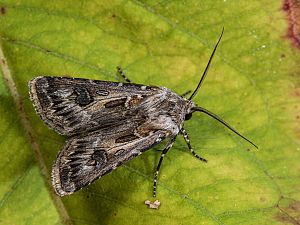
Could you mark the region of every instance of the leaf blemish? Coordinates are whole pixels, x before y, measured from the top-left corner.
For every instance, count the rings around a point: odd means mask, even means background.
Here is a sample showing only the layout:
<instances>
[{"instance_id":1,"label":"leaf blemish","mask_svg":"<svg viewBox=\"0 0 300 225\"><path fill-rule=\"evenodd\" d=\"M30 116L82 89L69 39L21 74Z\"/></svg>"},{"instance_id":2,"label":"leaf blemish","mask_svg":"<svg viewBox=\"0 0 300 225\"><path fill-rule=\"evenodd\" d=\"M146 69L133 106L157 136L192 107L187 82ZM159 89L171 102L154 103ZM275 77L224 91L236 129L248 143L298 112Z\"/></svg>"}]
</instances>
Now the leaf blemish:
<instances>
[{"instance_id":1,"label":"leaf blemish","mask_svg":"<svg viewBox=\"0 0 300 225\"><path fill-rule=\"evenodd\" d=\"M284 0L282 9L287 13L288 26L288 30L286 36L286 38L290 39L293 44L293 46L299 49L300 49L300 26L298 23L298 22L300 18L300 2L296 0Z\"/></svg>"},{"instance_id":2,"label":"leaf blemish","mask_svg":"<svg viewBox=\"0 0 300 225\"><path fill-rule=\"evenodd\" d=\"M286 224L293 224L298 225L300 221L299 219L300 213L300 205L296 200L290 199L282 199L280 203L279 201L278 209L279 207L280 211L276 216L275 219L280 222Z\"/></svg>"},{"instance_id":3,"label":"leaf blemish","mask_svg":"<svg viewBox=\"0 0 300 225\"><path fill-rule=\"evenodd\" d=\"M2 15L6 14L6 8L3 6L1 6L0 9L0 14Z\"/></svg>"}]
</instances>

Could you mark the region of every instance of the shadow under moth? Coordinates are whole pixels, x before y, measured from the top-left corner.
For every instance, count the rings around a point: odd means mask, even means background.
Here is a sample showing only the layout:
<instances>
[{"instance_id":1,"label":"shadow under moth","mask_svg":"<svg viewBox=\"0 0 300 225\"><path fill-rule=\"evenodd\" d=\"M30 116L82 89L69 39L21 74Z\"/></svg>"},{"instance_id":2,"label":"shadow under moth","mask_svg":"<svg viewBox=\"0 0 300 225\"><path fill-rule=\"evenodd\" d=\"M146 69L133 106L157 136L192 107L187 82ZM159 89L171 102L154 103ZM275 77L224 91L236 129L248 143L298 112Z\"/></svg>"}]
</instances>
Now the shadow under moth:
<instances>
[{"instance_id":1,"label":"shadow under moth","mask_svg":"<svg viewBox=\"0 0 300 225\"><path fill-rule=\"evenodd\" d=\"M119 72L127 82L123 83L74 78L38 76L29 82L30 96L37 113L48 126L63 135L68 136L65 146L58 155L52 171L52 183L57 194L62 196L71 194L103 176L116 168L166 139L166 145L159 160L154 177L153 195L156 196L157 177L164 157L176 139L177 135L182 134L189 149L193 155L202 161L207 161L195 153L190 143L188 135L183 126L185 120L189 120L194 112L202 112L214 118L238 135L256 147L253 143L233 129L223 120L211 112L195 104L192 100L203 82L223 33L224 29L213 51L198 85L188 99L184 98L187 94L180 96L165 87L148 86L130 83L119 67Z\"/></svg>"}]
</instances>

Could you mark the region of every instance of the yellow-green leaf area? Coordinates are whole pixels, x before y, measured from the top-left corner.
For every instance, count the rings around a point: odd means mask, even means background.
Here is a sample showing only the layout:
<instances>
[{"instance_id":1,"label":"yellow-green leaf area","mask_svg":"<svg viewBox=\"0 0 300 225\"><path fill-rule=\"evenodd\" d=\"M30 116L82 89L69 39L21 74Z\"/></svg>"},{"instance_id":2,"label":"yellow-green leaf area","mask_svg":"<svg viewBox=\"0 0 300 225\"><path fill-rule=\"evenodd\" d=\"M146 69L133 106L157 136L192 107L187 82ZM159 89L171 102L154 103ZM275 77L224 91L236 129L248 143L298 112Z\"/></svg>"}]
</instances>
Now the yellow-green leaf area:
<instances>
[{"instance_id":1,"label":"yellow-green leaf area","mask_svg":"<svg viewBox=\"0 0 300 225\"><path fill-rule=\"evenodd\" d=\"M11 84L6 81L7 73L3 73L0 85L1 110L0 127L0 147L2 154L1 194L0 223L9 224L53 224L57 223L86 224L227 224L300 224L300 199L299 92L299 50L295 49L285 37L288 26L281 2L259 1L169 1L116 1L36 1L0 1L0 37L2 50L14 84L25 110L18 110L19 103L14 100ZM159 210L147 209L144 200L155 200L152 196L153 177L164 143L146 152L105 176L88 187L62 199L64 212L51 193L51 187L48 183L51 168L66 139L48 128L36 114L29 99L27 82L34 77L42 75L82 77L101 80L122 81L115 71L119 65L133 82L148 85L164 86L180 94L195 88L223 27L225 32L206 79L193 102L217 114L258 146L258 150L206 115L199 113L184 124L194 150L209 162L203 163L191 155L182 137L178 137L175 144L164 159L158 181L158 198L161 203ZM28 129L20 119L23 115L27 117L37 147L33 147L28 134ZM45 165L48 176L41 175L41 165ZM36 149L42 157L36 159Z\"/></svg>"},{"instance_id":2,"label":"yellow-green leaf area","mask_svg":"<svg viewBox=\"0 0 300 225\"><path fill-rule=\"evenodd\" d=\"M62 224L58 212L51 199L47 188L42 177L37 163L35 160L33 152L26 137L24 129L21 125L16 108L12 98L4 85L3 78L1 75L0 84L0 141L1 149L0 147L1 161L0 167L1 171L0 180L0 224Z\"/></svg>"}]
</instances>

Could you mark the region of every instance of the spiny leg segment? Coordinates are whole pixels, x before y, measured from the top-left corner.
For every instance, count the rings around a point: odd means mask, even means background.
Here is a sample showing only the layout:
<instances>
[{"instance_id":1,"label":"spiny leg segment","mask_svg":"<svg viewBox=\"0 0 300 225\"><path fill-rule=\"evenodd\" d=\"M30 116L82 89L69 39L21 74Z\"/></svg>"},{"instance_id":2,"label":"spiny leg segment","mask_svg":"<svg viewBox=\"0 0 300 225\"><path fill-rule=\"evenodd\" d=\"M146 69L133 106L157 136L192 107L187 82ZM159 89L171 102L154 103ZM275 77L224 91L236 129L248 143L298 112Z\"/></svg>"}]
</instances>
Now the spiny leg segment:
<instances>
[{"instance_id":1,"label":"spiny leg segment","mask_svg":"<svg viewBox=\"0 0 300 225\"><path fill-rule=\"evenodd\" d=\"M170 139L170 140L164 150L163 150L158 164L156 170L154 177L153 192L153 197L156 197L157 181L157 179L161 165L162 162L164 157L168 151L172 146L175 141L176 137L176 135L174 138Z\"/></svg>"},{"instance_id":2,"label":"spiny leg segment","mask_svg":"<svg viewBox=\"0 0 300 225\"><path fill-rule=\"evenodd\" d=\"M131 83L131 80L127 78L127 77L124 72L120 66L118 66L117 69L118 73L127 83Z\"/></svg>"},{"instance_id":3,"label":"spiny leg segment","mask_svg":"<svg viewBox=\"0 0 300 225\"><path fill-rule=\"evenodd\" d=\"M184 98L193 91L189 90L187 91L180 96Z\"/></svg>"},{"instance_id":4,"label":"spiny leg segment","mask_svg":"<svg viewBox=\"0 0 300 225\"><path fill-rule=\"evenodd\" d=\"M181 132L188 147L190 151L195 157L204 162L207 162L207 160L203 158L196 154L194 150L193 150L191 145L190 142L189 137L187 133L184 128L181 128L180 132Z\"/></svg>"}]
</instances>

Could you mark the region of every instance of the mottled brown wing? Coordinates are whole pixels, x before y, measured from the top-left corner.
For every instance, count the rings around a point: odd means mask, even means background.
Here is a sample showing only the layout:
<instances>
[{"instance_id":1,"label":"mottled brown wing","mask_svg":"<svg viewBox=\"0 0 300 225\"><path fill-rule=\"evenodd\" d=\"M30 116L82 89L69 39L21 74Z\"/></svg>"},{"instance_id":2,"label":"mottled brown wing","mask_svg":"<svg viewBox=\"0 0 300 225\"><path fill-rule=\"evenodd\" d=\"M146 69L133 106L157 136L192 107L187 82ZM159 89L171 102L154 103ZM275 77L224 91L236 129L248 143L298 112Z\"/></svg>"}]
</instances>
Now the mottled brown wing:
<instances>
[{"instance_id":1,"label":"mottled brown wing","mask_svg":"<svg viewBox=\"0 0 300 225\"><path fill-rule=\"evenodd\" d=\"M137 137L129 135L125 132L119 132L105 136L101 136L98 132L91 133L82 138L71 138L66 144L64 148L60 153L53 167L52 174L52 182L58 195L62 196L70 194L88 185L92 182L133 158L157 144L167 137L169 131L157 130L152 132L147 137Z\"/></svg>"},{"instance_id":2,"label":"mottled brown wing","mask_svg":"<svg viewBox=\"0 0 300 225\"><path fill-rule=\"evenodd\" d=\"M47 124L51 128L61 134L69 136L76 135L100 129L110 129L117 126L133 117L139 120L137 117L143 116L140 105L144 102L146 102L148 97L160 93L161 89L157 87L151 87L134 84L110 82L76 78L56 77L37 77L29 82L30 96L37 112L40 116ZM155 103L155 97L153 101L147 101ZM151 103L147 106L151 107Z\"/></svg>"}]
</instances>

